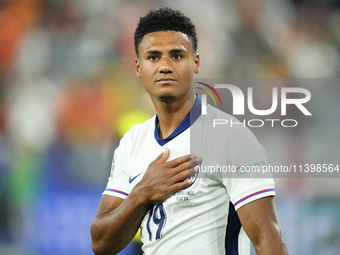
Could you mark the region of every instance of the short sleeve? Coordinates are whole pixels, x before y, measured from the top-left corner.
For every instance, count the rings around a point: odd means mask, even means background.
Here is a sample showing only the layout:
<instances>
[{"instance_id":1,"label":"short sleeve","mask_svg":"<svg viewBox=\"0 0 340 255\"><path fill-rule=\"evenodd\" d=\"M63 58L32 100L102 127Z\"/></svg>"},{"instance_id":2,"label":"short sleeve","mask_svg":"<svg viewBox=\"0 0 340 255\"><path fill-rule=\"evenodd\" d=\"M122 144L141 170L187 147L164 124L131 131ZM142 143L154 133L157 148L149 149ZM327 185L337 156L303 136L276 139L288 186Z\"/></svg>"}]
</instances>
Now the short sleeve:
<instances>
[{"instance_id":1,"label":"short sleeve","mask_svg":"<svg viewBox=\"0 0 340 255\"><path fill-rule=\"evenodd\" d=\"M235 129L235 130L229 145L231 149L228 154L228 159L229 163L235 170L228 174L228 178L222 178L221 182L225 185L231 201L236 209L237 210L244 205L255 200L268 196L275 196L275 183L271 176L264 176L261 171L261 166L266 166L268 162L267 153L260 143L258 141L253 133L247 128L243 128ZM252 171L252 167L257 171Z\"/></svg>"},{"instance_id":2,"label":"short sleeve","mask_svg":"<svg viewBox=\"0 0 340 255\"><path fill-rule=\"evenodd\" d=\"M111 169L111 173L105 190L103 194L115 196L124 199L128 196L131 190L129 184L128 180L129 176L127 172L128 153L128 149L125 145L124 136L114 153Z\"/></svg>"}]
</instances>

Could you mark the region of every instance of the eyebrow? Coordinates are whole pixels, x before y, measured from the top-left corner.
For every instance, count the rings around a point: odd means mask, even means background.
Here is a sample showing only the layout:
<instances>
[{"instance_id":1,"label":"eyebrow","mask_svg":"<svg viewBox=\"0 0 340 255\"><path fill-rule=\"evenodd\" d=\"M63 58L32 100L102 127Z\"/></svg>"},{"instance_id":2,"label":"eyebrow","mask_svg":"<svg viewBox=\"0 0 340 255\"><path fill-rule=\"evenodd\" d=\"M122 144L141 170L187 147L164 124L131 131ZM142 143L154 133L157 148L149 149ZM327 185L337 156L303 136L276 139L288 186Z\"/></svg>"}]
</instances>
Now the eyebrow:
<instances>
[{"instance_id":1,"label":"eyebrow","mask_svg":"<svg viewBox=\"0 0 340 255\"><path fill-rule=\"evenodd\" d=\"M163 53L161 51L153 50L149 50L144 53L152 55L158 55ZM181 49L173 49L168 53L172 54L177 53L182 53L186 52L185 50Z\"/></svg>"}]
</instances>

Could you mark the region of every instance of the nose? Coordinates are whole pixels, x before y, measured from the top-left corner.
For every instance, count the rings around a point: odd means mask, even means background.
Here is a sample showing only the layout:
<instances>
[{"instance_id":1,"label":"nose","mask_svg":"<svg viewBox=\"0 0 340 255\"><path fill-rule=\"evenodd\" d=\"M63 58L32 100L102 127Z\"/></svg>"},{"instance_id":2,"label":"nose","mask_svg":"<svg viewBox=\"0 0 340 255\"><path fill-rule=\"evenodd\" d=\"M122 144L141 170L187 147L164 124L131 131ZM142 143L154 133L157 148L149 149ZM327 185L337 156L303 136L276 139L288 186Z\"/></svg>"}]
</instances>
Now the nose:
<instances>
[{"instance_id":1,"label":"nose","mask_svg":"<svg viewBox=\"0 0 340 255\"><path fill-rule=\"evenodd\" d=\"M159 73L171 73L173 72L173 68L171 64L171 60L167 57L163 57L160 62L159 71Z\"/></svg>"}]
</instances>

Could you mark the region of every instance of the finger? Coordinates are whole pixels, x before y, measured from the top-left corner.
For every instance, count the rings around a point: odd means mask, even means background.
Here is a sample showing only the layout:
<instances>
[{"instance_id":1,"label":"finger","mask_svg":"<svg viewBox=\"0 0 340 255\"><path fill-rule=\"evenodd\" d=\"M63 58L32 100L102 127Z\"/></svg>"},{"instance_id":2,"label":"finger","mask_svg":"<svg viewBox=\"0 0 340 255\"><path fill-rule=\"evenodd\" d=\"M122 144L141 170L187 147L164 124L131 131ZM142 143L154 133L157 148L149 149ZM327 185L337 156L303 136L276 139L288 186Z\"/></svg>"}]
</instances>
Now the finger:
<instances>
[{"instance_id":1,"label":"finger","mask_svg":"<svg viewBox=\"0 0 340 255\"><path fill-rule=\"evenodd\" d=\"M167 166L171 168L177 167L178 166L184 163L189 161L194 158L196 158L196 156L192 154L187 154L189 155L182 156L167 162Z\"/></svg>"},{"instance_id":2,"label":"finger","mask_svg":"<svg viewBox=\"0 0 340 255\"><path fill-rule=\"evenodd\" d=\"M165 162L169 156L169 150L170 149L166 148L164 150L152 163L156 164L160 164Z\"/></svg>"},{"instance_id":3,"label":"finger","mask_svg":"<svg viewBox=\"0 0 340 255\"><path fill-rule=\"evenodd\" d=\"M202 158L200 157L194 157L196 158L192 158L190 161L190 168L193 168L198 165L202 162Z\"/></svg>"},{"instance_id":4,"label":"finger","mask_svg":"<svg viewBox=\"0 0 340 255\"><path fill-rule=\"evenodd\" d=\"M194 167L184 171L182 171L177 174L173 177L173 182L175 183L182 182L191 176L195 175L198 171L199 173L199 167L197 166Z\"/></svg>"},{"instance_id":5,"label":"finger","mask_svg":"<svg viewBox=\"0 0 340 255\"><path fill-rule=\"evenodd\" d=\"M200 167L201 166L197 165L195 166L191 168L190 167L189 173L190 171L190 176L191 176L199 172L200 171Z\"/></svg>"},{"instance_id":6,"label":"finger","mask_svg":"<svg viewBox=\"0 0 340 255\"><path fill-rule=\"evenodd\" d=\"M189 179L182 182L179 182L173 185L172 186L172 193L174 193L184 189L185 188L189 186L193 183L194 179Z\"/></svg>"},{"instance_id":7,"label":"finger","mask_svg":"<svg viewBox=\"0 0 340 255\"><path fill-rule=\"evenodd\" d=\"M191 157L190 161L187 161L182 163L175 167L174 168L174 174L193 168L198 165L202 162L202 158L194 156L195 157Z\"/></svg>"}]
</instances>

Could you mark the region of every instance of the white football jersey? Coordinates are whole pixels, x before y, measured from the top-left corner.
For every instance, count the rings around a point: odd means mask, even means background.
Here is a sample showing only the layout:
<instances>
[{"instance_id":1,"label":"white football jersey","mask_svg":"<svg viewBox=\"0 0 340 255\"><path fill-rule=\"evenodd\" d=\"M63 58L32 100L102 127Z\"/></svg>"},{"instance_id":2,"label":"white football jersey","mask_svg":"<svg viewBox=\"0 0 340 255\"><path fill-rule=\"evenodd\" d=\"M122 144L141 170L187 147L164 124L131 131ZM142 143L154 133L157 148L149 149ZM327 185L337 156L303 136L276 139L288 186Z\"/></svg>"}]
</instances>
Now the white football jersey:
<instances>
[{"instance_id":1,"label":"white football jersey","mask_svg":"<svg viewBox=\"0 0 340 255\"><path fill-rule=\"evenodd\" d=\"M135 126L122 138L118 147L115 151L111 174L104 194L116 196L125 199L134 187L142 178L150 163L156 159L167 147L170 151L168 161L187 154L193 153L202 158L201 171L190 177L195 180L190 186L176 193L160 204L151 206L141 223L141 237L144 253L148 255L157 254L180 254L215 255L230 254L250 255L250 243L240 223L235 210L252 201L263 197L275 195L274 182L271 178L254 178L257 173L250 173L244 174L238 170L230 174L206 171L211 166L248 166L256 164L267 164L266 152L249 129L245 127L232 128L222 127L218 130L212 129L212 119L217 118L235 118L209 105L207 115L201 115L201 101L198 95L196 101L191 111L177 128L168 138L161 140L157 128L157 115L143 123ZM196 137L190 137L190 132L194 132Z\"/></svg>"}]
</instances>

